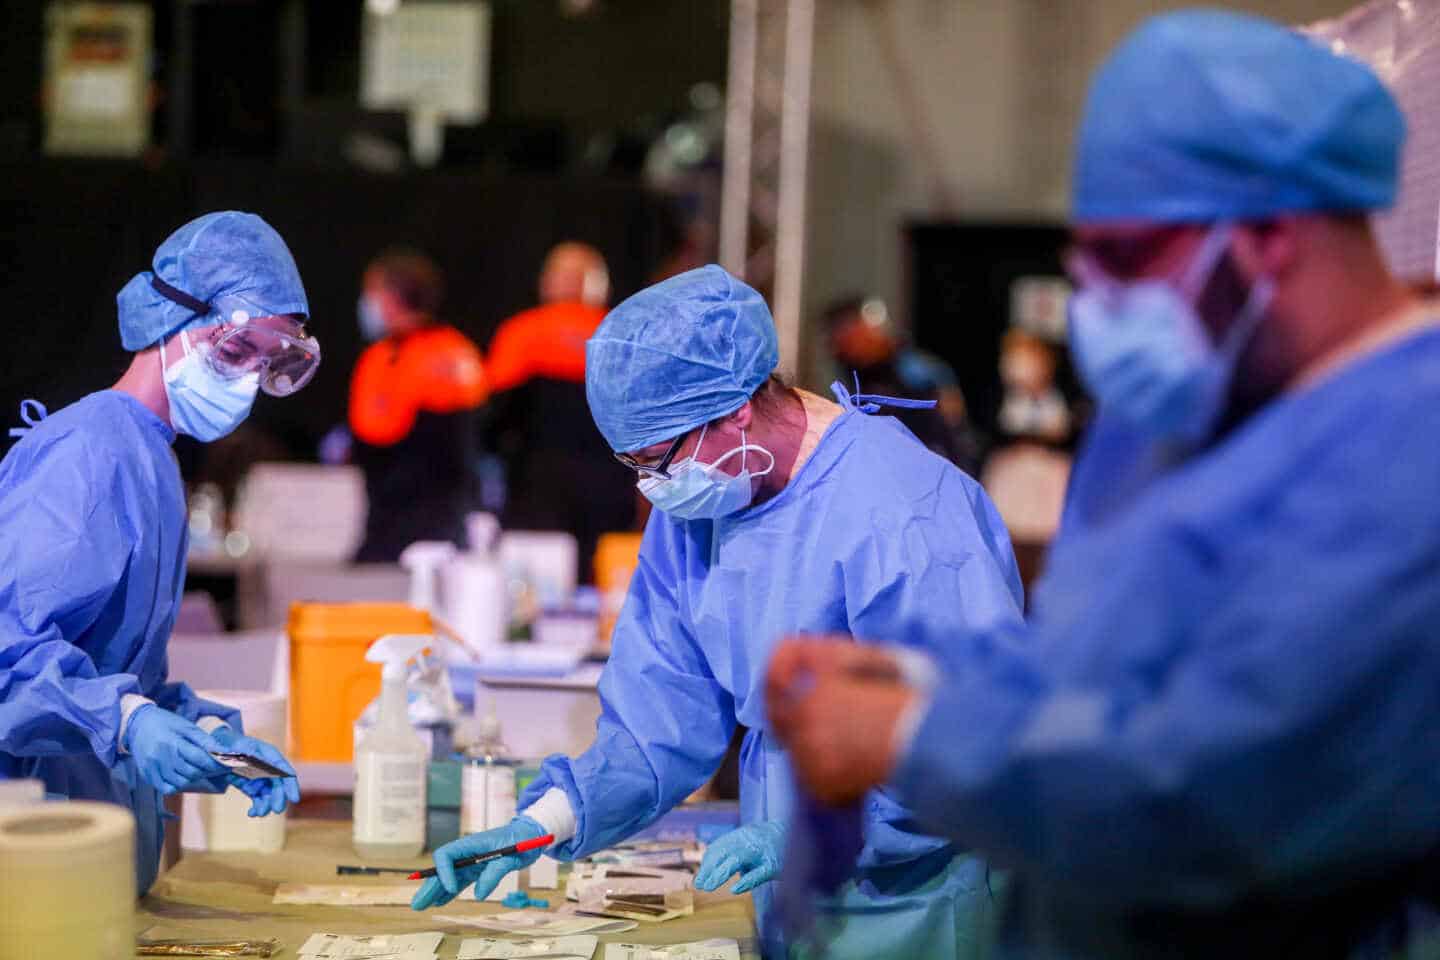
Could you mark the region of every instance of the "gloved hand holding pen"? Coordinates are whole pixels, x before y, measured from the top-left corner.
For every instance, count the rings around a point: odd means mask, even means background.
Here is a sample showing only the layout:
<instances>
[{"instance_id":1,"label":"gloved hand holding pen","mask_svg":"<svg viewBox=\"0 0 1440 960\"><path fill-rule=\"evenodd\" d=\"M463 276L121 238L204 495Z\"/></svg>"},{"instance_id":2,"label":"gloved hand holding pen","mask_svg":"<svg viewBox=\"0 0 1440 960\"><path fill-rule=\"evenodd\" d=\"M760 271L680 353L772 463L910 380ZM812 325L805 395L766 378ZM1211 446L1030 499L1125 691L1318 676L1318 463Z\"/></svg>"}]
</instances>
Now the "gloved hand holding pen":
<instances>
[{"instance_id":1,"label":"gloved hand holding pen","mask_svg":"<svg viewBox=\"0 0 1440 960\"><path fill-rule=\"evenodd\" d=\"M547 832L535 819L521 815L505 826L465 836L442 846L435 851L434 860L437 875L424 880L412 900L412 909L421 910L448 903L473 881L475 900L484 900L496 887L506 874L529 866L539 859L543 850L538 848L485 861L471 866L456 868L456 862L468 857L488 853L527 840L545 836Z\"/></svg>"}]
</instances>

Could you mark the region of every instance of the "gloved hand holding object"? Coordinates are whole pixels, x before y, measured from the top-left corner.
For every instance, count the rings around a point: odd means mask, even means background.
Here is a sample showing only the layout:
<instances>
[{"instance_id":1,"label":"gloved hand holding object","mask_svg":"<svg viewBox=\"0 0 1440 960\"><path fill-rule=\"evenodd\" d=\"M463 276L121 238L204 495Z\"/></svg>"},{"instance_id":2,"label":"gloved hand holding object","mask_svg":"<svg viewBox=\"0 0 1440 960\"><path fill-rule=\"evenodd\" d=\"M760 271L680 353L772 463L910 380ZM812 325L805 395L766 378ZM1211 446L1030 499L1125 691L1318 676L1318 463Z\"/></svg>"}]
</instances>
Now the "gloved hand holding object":
<instances>
[{"instance_id":1,"label":"gloved hand holding object","mask_svg":"<svg viewBox=\"0 0 1440 960\"><path fill-rule=\"evenodd\" d=\"M484 900L495 888L506 874L529 866L538 860L543 851L539 848L519 854L508 855L456 870L453 863L464 858L482 854L530 839L544 836L547 832L538 822L527 816L518 816L505 826L469 835L442 846L435 851L434 858L437 875L426 879L412 900L412 909L419 910L448 903L465 887L473 881L475 885L475 899Z\"/></svg>"},{"instance_id":2,"label":"gloved hand holding object","mask_svg":"<svg viewBox=\"0 0 1440 960\"><path fill-rule=\"evenodd\" d=\"M239 734L226 725L214 730L213 738L226 752L247 754L287 773L287 777L249 778L230 771L225 774L225 780L251 798L253 802L248 816L257 817L283 812L288 804L298 803L300 795L295 771L278 749L264 741Z\"/></svg>"},{"instance_id":3,"label":"gloved hand holding object","mask_svg":"<svg viewBox=\"0 0 1440 960\"><path fill-rule=\"evenodd\" d=\"M124 735L124 747L133 755L136 766L143 780L166 796L186 789L194 783L226 774L225 767L212 757L211 753L223 749L217 741L194 723L148 702L137 709L130 717Z\"/></svg>"},{"instance_id":4,"label":"gloved hand holding object","mask_svg":"<svg viewBox=\"0 0 1440 960\"><path fill-rule=\"evenodd\" d=\"M715 891L738 872L741 876L732 889L734 894L741 894L773 879L780 870L787 829L779 821L763 821L740 827L722 836L708 846L695 880L695 887L705 891Z\"/></svg>"}]
</instances>

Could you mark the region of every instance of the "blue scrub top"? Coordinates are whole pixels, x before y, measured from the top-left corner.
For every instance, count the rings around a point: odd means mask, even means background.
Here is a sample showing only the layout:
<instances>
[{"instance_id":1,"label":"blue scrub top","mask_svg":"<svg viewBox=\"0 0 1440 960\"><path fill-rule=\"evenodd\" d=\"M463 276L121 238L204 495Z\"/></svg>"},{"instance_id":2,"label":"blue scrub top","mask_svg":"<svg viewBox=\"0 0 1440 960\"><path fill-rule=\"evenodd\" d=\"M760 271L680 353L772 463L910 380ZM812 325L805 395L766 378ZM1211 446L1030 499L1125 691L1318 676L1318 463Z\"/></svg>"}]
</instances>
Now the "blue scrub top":
<instances>
[{"instance_id":1,"label":"blue scrub top","mask_svg":"<svg viewBox=\"0 0 1440 960\"><path fill-rule=\"evenodd\" d=\"M39 778L53 796L121 803L136 814L138 888L143 894L155 877L163 834L161 801L119 749L120 697L136 693L193 720L204 706L185 685L167 683L166 645L183 592L187 538L185 498L169 425L128 394L102 390L44 419L15 444L0 464L0 778Z\"/></svg>"},{"instance_id":2,"label":"blue scrub top","mask_svg":"<svg viewBox=\"0 0 1440 960\"><path fill-rule=\"evenodd\" d=\"M1065 523L1034 596L1031 628L976 638L960 669L936 696L896 780L922 821L1017 868L1026 891L1014 916L1013 942L1065 955L1121 957L1191 947L1204 956L1263 950L1267 931L1279 938L1270 955L1286 954L1307 935L1337 956L1380 926L1405 939L1406 889L1371 897L1373 880L1403 877L1420 861L1432 887L1440 869L1440 434L1440 332L1429 327L1273 402L1203 452L1171 462L1114 423L1100 423L1077 466ZM1226 910L1261 903L1247 921L1226 922Z\"/></svg>"},{"instance_id":3,"label":"blue scrub top","mask_svg":"<svg viewBox=\"0 0 1440 960\"><path fill-rule=\"evenodd\" d=\"M742 819L785 819L792 790L787 761L768 736L763 691L765 669L776 641L791 632L845 632L867 641L900 642L920 648L945 665L959 636L1020 623L1023 591L1007 533L989 498L971 478L925 448L892 417L871 417L854 410L841 414L779 495L760 505L720 520L682 521L652 512L630 591L614 632L612 655L600 685L602 712L594 746L577 758L551 756L521 802L523 807L552 785L564 789L577 816L578 833L557 851L564 858L580 857L624 839L649 824L708 780L723 757L737 721L750 728L741 756ZM951 860L947 841L917 833L909 812L883 789L867 799L862 868ZM762 933L773 934L765 887L757 891ZM983 888L983 865L976 865L974 882Z\"/></svg>"}]
</instances>

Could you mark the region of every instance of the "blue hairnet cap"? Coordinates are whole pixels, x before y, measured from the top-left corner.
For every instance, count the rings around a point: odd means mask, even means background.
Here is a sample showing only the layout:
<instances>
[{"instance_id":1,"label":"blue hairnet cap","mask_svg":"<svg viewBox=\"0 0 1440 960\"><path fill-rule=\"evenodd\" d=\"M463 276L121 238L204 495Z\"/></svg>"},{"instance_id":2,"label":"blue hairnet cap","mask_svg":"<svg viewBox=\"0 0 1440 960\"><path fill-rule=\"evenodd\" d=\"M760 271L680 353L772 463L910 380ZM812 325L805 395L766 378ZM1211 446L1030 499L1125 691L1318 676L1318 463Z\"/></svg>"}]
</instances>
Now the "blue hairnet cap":
<instances>
[{"instance_id":1,"label":"blue hairnet cap","mask_svg":"<svg viewBox=\"0 0 1440 960\"><path fill-rule=\"evenodd\" d=\"M308 302L295 261L281 236L258 215L234 211L208 213L185 224L168 237L155 252L151 271L143 271L131 279L116 296L122 344L128 351L142 350L188 327L216 322L213 315L201 315L161 295L151 285L152 275L198 300L209 302L226 295L242 298L268 315L309 314Z\"/></svg>"},{"instance_id":2,"label":"blue hairnet cap","mask_svg":"<svg viewBox=\"0 0 1440 960\"><path fill-rule=\"evenodd\" d=\"M671 439L742 407L779 364L778 339L770 312L759 293L715 264L679 274L634 295L615 307L587 343L586 355L586 390L591 413L606 442L617 452L633 451Z\"/></svg>"},{"instance_id":3,"label":"blue hairnet cap","mask_svg":"<svg viewBox=\"0 0 1440 960\"><path fill-rule=\"evenodd\" d=\"M1315 40L1271 21L1227 11L1189 10L1153 17L1128 37L1100 69L1092 82L1078 135L1072 218L1077 223L1130 220L1173 222L1258 219L1286 212L1371 210L1389 206L1395 199L1405 124L1397 102L1375 74L1361 62L1335 54Z\"/></svg>"}]
</instances>

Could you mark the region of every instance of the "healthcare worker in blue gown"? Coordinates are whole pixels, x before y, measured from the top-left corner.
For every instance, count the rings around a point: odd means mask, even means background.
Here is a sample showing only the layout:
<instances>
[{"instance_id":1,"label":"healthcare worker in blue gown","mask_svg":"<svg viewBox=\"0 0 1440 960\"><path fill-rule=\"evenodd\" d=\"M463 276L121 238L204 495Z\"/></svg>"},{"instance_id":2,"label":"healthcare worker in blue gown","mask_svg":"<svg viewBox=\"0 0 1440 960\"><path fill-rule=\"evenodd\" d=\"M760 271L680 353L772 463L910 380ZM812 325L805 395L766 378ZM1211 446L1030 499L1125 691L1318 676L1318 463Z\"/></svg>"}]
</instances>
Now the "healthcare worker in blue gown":
<instances>
[{"instance_id":1,"label":"healthcare worker in blue gown","mask_svg":"<svg viewBox=\"0 0 1440 960\"><path fill-rule=\"evenodd\" d=\"M741 752L742 827L711 844L695 883L712 890L739 873L738 892L754 888L761 933L769 956L783 954L767 881L778 871L793 787L784 755L769 735L760 684L773 641L788 631L845 629L861 637L900 636L914 649L943 662L955 637L1019 622L1022 592L1008 537L991 502L971 478L929 451L891 417L870 416L874 403L839 389L840 404L784 386L772 376L779 357L773 319L759 294L718 267L709 266L663 281L616 306L588 343L586 379L590 409L600 431L655 505L600 689L602 709L594 745L579 757L551 756L521 801L524 814L507 827L467 837L436 851L439 877L426 882L413 901L417 909L447 901L473 878L477 897L486 895L506 872L534 860L513 857L457 872L454 859L550 831L560 840L550 853L571 860L628 838L702 786L718 767L737 722L749 728ZM970 956L992 900L985 864L946 841L916 831L911 813L884 790L868 797L859 878L830 906L849 917L832 956Z\"/></svg>"},{"instance_id":2,"label":"healthcare worker in blue gown","mask_svg":"<svg viewBox=\"0 0 1440 960\"><path fill-rule=\"evenodd\" d=\"M806 787L827 803L846 803L873 784L847 770L846 755L885 752L888 779L921 822L1014 867L1014 901L1003 927L1008 955L1029 957L1436 956L1440 877L1440 304L1392 276L1366 215L1395 201L1404 125L1394 98L1369 68L1268 20L1194 10L1151 19L1120 46L1095 77L1076 142L1071 343L1081 374L1098 399L1099 417L1077 464L1066 517L1035 595L1028 630L972 634L948 682L928 696L884 675L887 659L852 646L797 639L778 650L767 681L773 720Z\"/></svg>"},{"instance_id":3,"label":"healthcare worker in blue gown","mask_svg":"<svg viewBox=\"0 0 1440 960\"><path fill-rule=\"evenodd\" d=\"M155 879L163 838L162 796L185 790L218 792L233 783L252 797L251 816L277 813L299 798L295 777L245 780L227 772L209 752L241 750L294 773L277 748L244 735L236 710L197 697L186 684L167 682L166 646L184 588L187 536L185 495L171 445L177 432L210 442L230 432L248 415L258 390L283 396L306 384L319 361L318 345L302 329L309 311L299 275L285 243L269 225L253 214L227 212L204 215L177 230L156 250L151 269L137 274L117 295L121 341L134 358L119 382L41 419L35 402L26 401L25 419L33 425L0 462L0 778L39 778L50 798L110 801L131 808L137 821L137 882L142 894Z\"/></svg>"}]
</instances>

